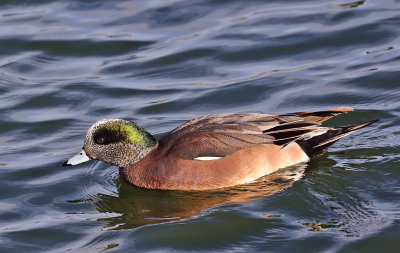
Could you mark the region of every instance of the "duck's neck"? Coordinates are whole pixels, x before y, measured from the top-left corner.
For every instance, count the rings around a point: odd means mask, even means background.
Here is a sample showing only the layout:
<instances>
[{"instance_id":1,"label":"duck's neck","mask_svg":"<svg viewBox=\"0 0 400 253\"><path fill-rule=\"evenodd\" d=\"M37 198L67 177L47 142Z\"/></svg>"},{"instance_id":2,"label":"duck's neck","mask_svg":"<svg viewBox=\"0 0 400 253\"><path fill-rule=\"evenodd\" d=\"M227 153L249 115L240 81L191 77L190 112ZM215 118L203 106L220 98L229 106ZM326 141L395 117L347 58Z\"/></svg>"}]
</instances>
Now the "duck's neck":
<instances>
[{"instance_id":1,"label":"duck's neck","mask_svg":"<svg viewBox=\"0 0 400 253\"><path fill-rule=\"evenodd\" d=\"M136 155L127 155L131 157L130 158L129 160L125 160L123 164L122 163L118 164L118 167L122 168L126 167L131 164L134 164L138 162L148 155L153 149L157 148L158 144L158 142L154 139L155 141L152 146L139 147L134 145L130 145L129 148L132 152L132 153Z\"/></svg>"},{"instance_id":2,"label":"duck's neck","mask_svg":"<svg viewBox=\"0 0 400 253\"><path fill-rule=\"evenodd\" d=\"M138 186L146 188L156 188L157 183L158 179L162 178L162 174L164 170L158 166L157 166L159 161L158 142L157 144L140 154L142 157L133 162L128 165L123 167L119 167L119 171L121 176L127 181Z\"/></svg>"},{"instance_id":3,"label":"duck's neck","mask_svg":"<svg viewBox=\"0 0 400 253\"><path fill-rule=\"evenodd\" d=\"M126 148L132 152L126 156L130 158L130 159L125 160L123 164L121 163L117 165L120 167L125 167L129 165L129 164L133 164L139 161L145 157L151 150L158 146L158 142L156 138L139 125L135 124L135 130L130 133L128 137L132 140L136 140L132 143L128 142L128 147Z\"/></svg>"}]
</instances>

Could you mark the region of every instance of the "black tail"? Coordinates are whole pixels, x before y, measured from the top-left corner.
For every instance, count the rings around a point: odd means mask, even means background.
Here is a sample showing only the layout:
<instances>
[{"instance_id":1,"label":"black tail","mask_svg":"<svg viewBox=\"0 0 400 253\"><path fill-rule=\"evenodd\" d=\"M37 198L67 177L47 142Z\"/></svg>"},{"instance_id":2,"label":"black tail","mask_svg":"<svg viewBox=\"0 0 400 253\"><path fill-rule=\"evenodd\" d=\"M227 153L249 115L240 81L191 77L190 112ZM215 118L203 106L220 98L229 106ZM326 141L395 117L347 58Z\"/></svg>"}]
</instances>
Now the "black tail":
<instances>
[{"instance_id":1,"label":"black tail","mask_svg":"<svg viewBox=\"0 0 400 253\"><path fill-rule=\"evenodd\" d=\"M305 140L298 140L297 142L308 156L311 158L316 157L321 155L334 143L343 137L357 130L365 127L378 121L378 119L370 121L354 125L337 128L333 128L329 130L325 133Z\"/></svg>"}]
</instances>

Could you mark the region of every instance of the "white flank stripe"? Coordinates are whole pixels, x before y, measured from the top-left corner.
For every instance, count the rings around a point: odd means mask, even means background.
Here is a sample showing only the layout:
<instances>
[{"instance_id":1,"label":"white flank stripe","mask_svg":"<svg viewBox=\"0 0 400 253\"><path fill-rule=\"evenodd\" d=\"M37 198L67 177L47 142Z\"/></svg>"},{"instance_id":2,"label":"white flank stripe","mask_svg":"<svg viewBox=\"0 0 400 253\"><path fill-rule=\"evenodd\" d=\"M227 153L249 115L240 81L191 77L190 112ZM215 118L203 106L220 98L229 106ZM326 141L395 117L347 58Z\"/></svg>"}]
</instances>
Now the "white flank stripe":
<instances>
[{"instance_id":1,"label":"white flank stripe","mask_svg":"<svg viewBox=\"0 0 400 253\"><path fill-rule=\"evenodd\" d=\"M222 158L223 157L197 157L193 160L214 160Z\"/></svg>"}]
</instances>

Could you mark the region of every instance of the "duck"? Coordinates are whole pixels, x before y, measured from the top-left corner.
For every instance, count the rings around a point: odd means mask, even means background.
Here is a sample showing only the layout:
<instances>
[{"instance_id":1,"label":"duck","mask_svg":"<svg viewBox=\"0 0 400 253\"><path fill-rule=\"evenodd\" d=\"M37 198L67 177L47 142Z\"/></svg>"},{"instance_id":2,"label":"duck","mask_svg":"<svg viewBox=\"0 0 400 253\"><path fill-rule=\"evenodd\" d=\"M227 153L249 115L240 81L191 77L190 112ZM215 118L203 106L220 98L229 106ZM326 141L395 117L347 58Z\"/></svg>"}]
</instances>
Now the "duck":
<instances>
[{"instance_id":1,"label":"duck","mask_svg":"<svg viewBox=\"0 0 400 253\"><path fill-rule=\"evenodd\" d=\"M351 107L342 106L327 110L298 112L275 115L258 112L215 114L197 117L179 126L158 140L137 123L122 119L105 119L97 121L88 130L84 139L84 145L82 151L64 162L62 166L72 166L91 160L99 160L118 167L120 176L128 182L142 188L166 190L209 190L249 183L283 168L307 162L311 159L323 155L331 145L343 137L378 121L377 119L353 125L338 127L328 127L320 125L332 117L355 110Z\"/></svg>"}]
</instances>

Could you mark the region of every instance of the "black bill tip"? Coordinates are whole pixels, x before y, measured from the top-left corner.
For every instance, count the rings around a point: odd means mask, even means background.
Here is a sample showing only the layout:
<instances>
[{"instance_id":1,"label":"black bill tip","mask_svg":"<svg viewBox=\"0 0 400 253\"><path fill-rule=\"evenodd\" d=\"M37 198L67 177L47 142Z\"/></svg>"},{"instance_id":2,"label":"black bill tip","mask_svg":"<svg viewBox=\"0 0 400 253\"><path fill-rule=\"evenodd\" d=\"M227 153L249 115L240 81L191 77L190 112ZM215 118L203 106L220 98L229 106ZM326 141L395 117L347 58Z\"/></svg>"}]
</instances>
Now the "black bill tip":
<instances>
[{"instance_id":1,"label":"black bill tip","mask_svg":"<svg viewBox=\"0 0 400 253\"><path fill-rule=\"evenodd\" d=\"M63 167L68 166L73 166L67 162L69 161L65 161L62 165Z\"/></svg>"}]
</instances>

